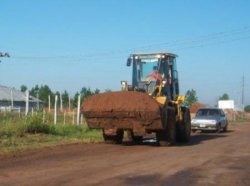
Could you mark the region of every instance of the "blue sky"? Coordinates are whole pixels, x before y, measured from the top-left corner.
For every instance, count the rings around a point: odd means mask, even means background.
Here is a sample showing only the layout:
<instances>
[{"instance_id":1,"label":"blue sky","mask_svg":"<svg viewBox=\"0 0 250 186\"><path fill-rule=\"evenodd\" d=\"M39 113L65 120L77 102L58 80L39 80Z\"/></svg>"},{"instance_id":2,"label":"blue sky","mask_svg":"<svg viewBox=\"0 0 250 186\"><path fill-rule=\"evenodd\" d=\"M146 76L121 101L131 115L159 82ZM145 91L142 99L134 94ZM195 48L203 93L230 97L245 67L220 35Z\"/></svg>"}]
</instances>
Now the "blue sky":
<instances>
[{"instance_id":1,"label":"blue sky","mask_svg":"<svg viewBox=\"0 0 250 186\"><path fill-rule=\"evenodd\" d=\"M92 88L119 90L120 86L120 80L127 80L131 83L131 69L126 66L126 60L130 53L137 52L147 52L166 51L175 53L179 56L177 60L179 72L181 94L190 89L196 90L199 101L213 105L222 93L228 93L230 97L239 103L241 99L242 76L245 76L245 104L250 104L250 72L250 1L246 0L180 0L176 1L164 0L153 1L149 0L127 1L111 0L102 1L93 0L89 1L79 0L45 0L41 1L25 0L21 1L15 0L1 0L0 12L0 52L9 52L12 58L2 58L0 65L0 84L18 88L23 84L31 88L36 85L47 84L54 91L62 91L66 90L72 95L84 86Z\"/></svg>"}]
</instances>

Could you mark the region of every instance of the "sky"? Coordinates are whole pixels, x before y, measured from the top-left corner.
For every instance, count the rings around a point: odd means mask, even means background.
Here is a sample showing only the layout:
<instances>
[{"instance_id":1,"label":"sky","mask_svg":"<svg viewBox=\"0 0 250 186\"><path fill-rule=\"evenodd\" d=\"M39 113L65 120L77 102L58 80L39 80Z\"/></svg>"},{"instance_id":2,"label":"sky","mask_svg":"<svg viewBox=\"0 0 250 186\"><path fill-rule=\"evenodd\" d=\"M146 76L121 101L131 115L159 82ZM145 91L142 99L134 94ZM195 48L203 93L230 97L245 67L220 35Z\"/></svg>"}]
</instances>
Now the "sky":
<instances>
[{"instance_id":1,"label":"sky","mask_svg":"<svg viewBox=\"0 0 250 186\"><path fill-rule=\"evenodd\" d=\"M181 95L185 94L187 90L195 89L200 102L212 105L216 104L217 99L225 93L229 94L230 98L235 100L236 104L240 104L242 97L242 87L244 87L244 105L250 105L250 0L179 0L175 1L165 0L154 1L150 0L90 0L45 0L41 1L27 0L0 0L0 52L8 52L11 58L1 58L0 69L0 84L18 89L24 84L30 89L36 85L48 85L52 90L62 92L66 89L72 96L83 87L97 88L103 91L107 89L120 90L120 80L127 80L131 84L132 74L132 69L126 66L126 60L131 53L142 52L153 52L164 51L178 54L177 62Z\"/></svg>"}]
</instances>

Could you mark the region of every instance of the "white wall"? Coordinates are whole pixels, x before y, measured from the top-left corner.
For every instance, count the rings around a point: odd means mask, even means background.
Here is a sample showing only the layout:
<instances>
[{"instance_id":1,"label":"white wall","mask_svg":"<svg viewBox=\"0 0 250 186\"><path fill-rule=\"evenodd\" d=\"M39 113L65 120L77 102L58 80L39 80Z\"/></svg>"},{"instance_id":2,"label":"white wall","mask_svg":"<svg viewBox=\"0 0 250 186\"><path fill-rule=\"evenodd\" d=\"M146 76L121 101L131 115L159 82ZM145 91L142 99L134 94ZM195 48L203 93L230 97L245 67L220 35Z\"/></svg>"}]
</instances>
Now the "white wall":
<instances>
[{"instance_id":1,"label":"white wall","mask_svg":"<svg viewBox=\"0 0 250 186\"><path fill-rule=\"evenodd\" d=\"M234 100L219 100L218 103L218 107L222 109L235 109Z\"/></svg>"}]
</instances>

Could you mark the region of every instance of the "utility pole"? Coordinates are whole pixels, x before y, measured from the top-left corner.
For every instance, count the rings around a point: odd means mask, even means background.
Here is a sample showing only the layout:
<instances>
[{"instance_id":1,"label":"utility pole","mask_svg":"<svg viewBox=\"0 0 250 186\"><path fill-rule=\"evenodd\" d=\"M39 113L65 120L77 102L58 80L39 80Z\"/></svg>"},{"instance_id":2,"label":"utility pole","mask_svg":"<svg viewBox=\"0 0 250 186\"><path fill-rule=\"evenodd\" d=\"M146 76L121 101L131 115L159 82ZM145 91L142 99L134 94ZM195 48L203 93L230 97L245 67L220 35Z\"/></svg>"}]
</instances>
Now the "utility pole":
<instances>
[{"instance_id":1,"label":"utility pole","mask_svg":"<svg viewBox=\"0 0 250 186\"><path fill-rule=\"evenodd\" d=\"M244 94L245 84L244 80L245 81L244 75L243 74L242 81L242 97L241 102L243 110L244 110Z\"/></svg>"}]
</instances>

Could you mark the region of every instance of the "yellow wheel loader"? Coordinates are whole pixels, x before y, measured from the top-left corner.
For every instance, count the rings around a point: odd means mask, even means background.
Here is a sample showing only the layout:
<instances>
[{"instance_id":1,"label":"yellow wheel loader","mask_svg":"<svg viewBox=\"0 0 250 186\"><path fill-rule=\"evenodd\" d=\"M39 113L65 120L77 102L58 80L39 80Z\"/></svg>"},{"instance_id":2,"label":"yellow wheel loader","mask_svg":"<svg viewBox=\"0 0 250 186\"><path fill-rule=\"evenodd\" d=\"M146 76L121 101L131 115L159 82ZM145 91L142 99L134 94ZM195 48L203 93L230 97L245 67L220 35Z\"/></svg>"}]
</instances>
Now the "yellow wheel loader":
<instances>
[{"instance_id":1,"label":"yellow wheel loader","mask_svg":"<svg viewBox=\"0 0 250 186\"><path fill-rule=\"evenodd\" d=\"M142 141L145 135L155 133L155 137L159 145L164 146L172 145L178 142L188 142L190 138L191 125L190 122L190 114L189 109L183 106L183 104L185 97L179 95L179 89L178 74L176 66L176 59L177 55L171 53L162 52L158 53L145 53L131 54L127 61L127 66L132 67L132 85L128 85L127 81L121 81L122 90L115 92L107 92L94 95L86 99L81 106L81 110L85 118L87 123L90 128L99 128L103 130L103 136L106 143L122 143L124 132L127 132L129 139L135 141Z\"/></svg>"}]
</instances>

